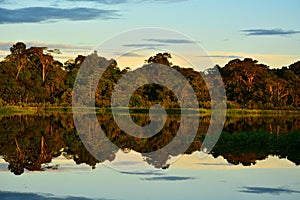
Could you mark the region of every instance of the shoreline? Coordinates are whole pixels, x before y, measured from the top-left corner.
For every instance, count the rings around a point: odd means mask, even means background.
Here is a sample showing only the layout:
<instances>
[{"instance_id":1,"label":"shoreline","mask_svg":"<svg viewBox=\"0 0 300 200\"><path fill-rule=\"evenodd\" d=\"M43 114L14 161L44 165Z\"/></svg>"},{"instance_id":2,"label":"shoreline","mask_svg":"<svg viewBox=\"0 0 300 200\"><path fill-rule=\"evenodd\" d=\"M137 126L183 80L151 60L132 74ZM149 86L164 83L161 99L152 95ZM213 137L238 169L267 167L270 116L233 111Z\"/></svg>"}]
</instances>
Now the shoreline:
<instances>
[{"instance_id":1,"label":"shoreline","mask_svg":"<svg viewBox=\"0 0 300 200\"><path fill-rule=\"evenodd\" d=\"M4 116L14 114L31 114L44 113L42 112L48 113L55 112L55 113L59 112L66 113L72 113L72 106L65 107L61 106L49 107L32 107L10 106L0 106L0 116ZM278 115L289 114L289 115L293 114L300 115L300 109L275 109L271 110L255 109L226 109L226 116L236 116L243 115L241 116L250 115ZM79 112L88 112L96 110L96 113L99 114L109 112L112 110L108 107L100 108L102 107L89 107L87 108L77 108ZM197 113L197 109L166 109L167 114L193 114ZM129 112L135 114L148 114L149 110L148 108L130 108ZM200 115L208 115L212 114L210 109L199 108ZM117 108L118 112L123 113L129 108L121 107Z\"/></svg>"}]
</instances>

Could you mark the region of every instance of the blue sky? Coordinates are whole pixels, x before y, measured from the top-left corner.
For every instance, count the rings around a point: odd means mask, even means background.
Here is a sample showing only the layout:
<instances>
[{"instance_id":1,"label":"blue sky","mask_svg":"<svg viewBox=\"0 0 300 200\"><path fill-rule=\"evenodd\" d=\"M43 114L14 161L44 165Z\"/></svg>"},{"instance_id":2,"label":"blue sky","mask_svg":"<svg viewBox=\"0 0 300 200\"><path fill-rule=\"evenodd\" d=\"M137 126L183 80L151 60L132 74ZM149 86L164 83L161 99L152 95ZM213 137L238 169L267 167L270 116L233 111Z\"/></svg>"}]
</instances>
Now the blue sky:
<instances>
[{"instance_id":1,"label":"blue sky","mask_svg":"<svg viewBox=\"0 0 300 200\"><path fill-rule=\"evenodd\" d=\"M298 11L300 7L300 0L288 0L284 1L276 0L254 0L250 1L230 0L225 1L209 0L147 0L60 0L51 0L46 2L29 0L0 0L0 57L2 58L6 55L11 44L21 40L31 46L44 46L61 49L63 54L57 59L65 60L78 54L85 54L91 49L110 38L125 31L145 27L160 27L180 32L199 43L210 57L214 63L222 66L230 60L236 58L252 57L265 64L275 67L279 67L290 64L300 59L300 25L298 21L300 15ZM144 60L141 55L131 53L126 56L129 60ZM159 41L152 41L167 46L173 42L179 44L172 38ZM141 40L135 43L142 45ZM194 56L198 52L193 52Z\"/></svg>"}]
</instances>

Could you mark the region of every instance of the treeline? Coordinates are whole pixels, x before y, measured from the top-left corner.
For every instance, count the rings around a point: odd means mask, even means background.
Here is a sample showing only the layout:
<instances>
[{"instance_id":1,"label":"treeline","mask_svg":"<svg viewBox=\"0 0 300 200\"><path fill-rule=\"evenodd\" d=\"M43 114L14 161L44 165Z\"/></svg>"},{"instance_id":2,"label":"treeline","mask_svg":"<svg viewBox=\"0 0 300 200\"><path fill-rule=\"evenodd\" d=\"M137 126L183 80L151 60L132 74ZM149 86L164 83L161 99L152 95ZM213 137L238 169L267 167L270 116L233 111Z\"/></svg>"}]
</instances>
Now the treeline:
<instances>
[{"instance_id":1,"label":"treeline","mask_svg":"<svg viewBox=\"0 0 300 200\"><path fill-rule=\"evenodd\" d=\"M8 170L19 176L27 170L32 171L37 171L60 168L60 166L49 164L55 158L61 156L73 160L77 164L85 163L93 168L99 163L107 161L111 162L115 160L118 148L111 148L110 144L105 140L97 140L96 144L91 141L95 141L95 135L87 132L86 135L79 136L76 131L72 115L72 113L46 113L39 115L25 115L2 117L0 125L0 155L8 164ZM300 120L297 116L283 116L259 117L238 117L230 118L225 122L223 131L217 143L210 153L216 158L220 156L224 157L229 163L237 165L242 164L247 166L253 165L259 160L264 160L270 155L285 158L297 165L300 165L300 134L298 127ZM140 138L134 137L122 131L115 122L111 114L100 114L98 117L98 122L82 123L83 127L84 125L95 127L95 123L99 123L109 140L125 152L133 150L142 153L145 162L157 168L167 168L170 155L175 157L183 153L175 148L173 152L166 151L164 147L173 139L180 124L180 115L170 115L165 124L164 128L157 134L149 138ZM199 128L197 134L190 146L184 154L191 154L200 149L210 124L210 116L203 116L198 123ZM149 121L148 115L142 114L133 114L132 119L141 125L145 125ZM182 138L184 143L189 142L190 132L192 126L187 126ZM159 149L162 149L158 155L148 154L146 152L153 152ZM88 141L89 145L85 146L82 142L82 136Z\"/></svg>"},{"instance_id":2,"label":"treeline","mask_svg":"<svg viewBox=\"0 0 300 200\"><path fill-rule=\"evenodd\" d=\"M237 59L231 61L223 67L217 65L205 72L198 72L191 68L184 68L174 65L170 62L171 56L169 53L159 53L146 60L143 67L150 68L152 64L157 63L167 65L178 71L187 79L194 90L199 102L199 106L203 108L210 108L210 99L208 90L203 79L204 76L213 79L215 70L219 69L225 85L227 100L227 107L232 108L271 109L296 109L300 107L300 61L280 69L272 69L268 66L259 63L255 60L248 58L243 60ZM54 59L53 55L61 52L57 49L49 49L45 47L33 47L27 48L25 43L19 42L10 47L10 54L6 56L0 64L0 105L39 106L70 106L72 102L73 88L74 82L78 71L86 56L78 55L75 59L71 59L64 63L62 63ZM179 104L175 95L165 87L156 84L152 84L141 87L135 91L131 98L130 105L133 107L148 107L155 103L160 103L169 108L177 108ZM106 107L110 106L111 96L114 87L119 79L126 73L134 73L128 67L122 70L118 66L116 61L110 60L110 64L104 72L102 77L97 86L95 102L96 106ZM96 51L91 56L96 58L96 62L109 61L105 58L98 56ZM221 83L222 80L215 80Z\"/></svg>"},{"instance_id":3,"label":"treeline","mask_svg":"<svg viewBox=\"0 0 300 200\"><path fill-rule=\"evenodd\" d=\"M218 67L224 82L228 101L230 101L229 107L244 108L267 109L294 109L300 107L300 61L297 62L287 67L283 67L280 69L271 69L267 66L263 64L258 64L258 62L249 58L245 58L243 61L238 59L232 60L222 68Z\"/></svg>"}]
</instances>

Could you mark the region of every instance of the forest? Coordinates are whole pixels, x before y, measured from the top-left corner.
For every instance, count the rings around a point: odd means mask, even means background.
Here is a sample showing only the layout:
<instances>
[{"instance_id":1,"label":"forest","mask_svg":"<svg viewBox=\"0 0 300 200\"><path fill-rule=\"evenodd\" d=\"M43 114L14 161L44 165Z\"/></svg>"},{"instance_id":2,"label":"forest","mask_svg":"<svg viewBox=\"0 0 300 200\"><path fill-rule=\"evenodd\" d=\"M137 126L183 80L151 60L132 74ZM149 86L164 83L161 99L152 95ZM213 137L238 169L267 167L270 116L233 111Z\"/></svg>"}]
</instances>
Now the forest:
<instances>
[{"instance_id":1,"label":"forest","mask_svg":"<svg viewBox=\"0 0 300 200\"><path fill-rule=\"evenodd\" d=\"M82 142L82 137L77 133L71 113L49 113L37 115L19 115L2 117L0 125L0 155L7 164L8 170L17 175L22 174L27 171L43 171L53 169L62 168L58 164L52 163L52 160L61 156L69 160L73 160L77 164L85 164L91 166L92 169L96 168L98 164L107 161L113 162L116 159L118 148L112 150L104 140L97 141L98 145L88 148ZM209 154L216 158L221 156L231 164L248 166L255 165L259 160L263 160L270 156L276 156L287 159L296 165L300 165L300 153L299 149L300 141L299 127L300 121L298 115L282 115L269 117L261 116L262 117L252 116L228 117L225 123L223 131L217 143ZM100 123L108 138L124 152L135 151L140 152L145 159L145 162L152 166L165 169L169 167L167 163L170 157L169 151L162 151L155 156L146 153L162 148L170 142L176 136L176 131L180 125L180 115L174 114L169 116L163 129L153 137L147 138L139 138L133 137L121 130L115 122L111 114L100 114L96 123ZM191 144L184 154L191 154L199 150L202 144L210 124L210 116L208 115L201 118L199 122L199 128L196 136ZM142 123L148 123L148 115L142 114L134 114L135 121ZM192 127L186 127L185 137L183 142L188 142L189 134ZM87 134L87 140L92 141L95 139L94 134ZM174 151L171 156L177 156L183 152ZM93 128L96 124L90 124ZM97 152L95 155L89 152Z\"/></svg>"},{"instance_id":2,"label":"forest","mask_svg":"<svg viewBox=\"0 0 300 200\"><path fill-rule=\"evenodd\" d=\"M202 72L196 71L192 68L184 68L171 63L172 54L166 53L158 53L145 60L144 67L151 67L152 64L163 64L175 69L185 77L193 88L198 99L200 108L210 108L210 98L208 90L203 78L205 76L209 76L213 77L214 70L218 69L222 77L226 91L227 103L227 108L250 109L290 109L292 110L300 108L300 61L278 69L260 63L256 60L249 58L231 60L223 67L216 65L206 72ZM27 48L26 44L17 41L10 49L10 54L5 57L0 63L0 106L44 107L69 107L72 103L73 88L75 79L78 71L86 56L80 55L63 63L54 59L54 55L60 53L60 49L49 49L46 47L33 47ZM148 107L154 103L159 103L168 108L178 108L178 100L171 91L161 85L153 84L147 84L135 91L130 100L130 106L134 108L143 108ZM104 72L97 86L95 97L95 105L98 107L109 107L111 102L111 94L118 80L126 73L131 73L135 71L127 67L122 70L123 66L119 67L116 60L110 60L110 64ZM104 60L109 61L93 52L90 56L98 58L99 62Z\"/></svg>"}]
</instances>

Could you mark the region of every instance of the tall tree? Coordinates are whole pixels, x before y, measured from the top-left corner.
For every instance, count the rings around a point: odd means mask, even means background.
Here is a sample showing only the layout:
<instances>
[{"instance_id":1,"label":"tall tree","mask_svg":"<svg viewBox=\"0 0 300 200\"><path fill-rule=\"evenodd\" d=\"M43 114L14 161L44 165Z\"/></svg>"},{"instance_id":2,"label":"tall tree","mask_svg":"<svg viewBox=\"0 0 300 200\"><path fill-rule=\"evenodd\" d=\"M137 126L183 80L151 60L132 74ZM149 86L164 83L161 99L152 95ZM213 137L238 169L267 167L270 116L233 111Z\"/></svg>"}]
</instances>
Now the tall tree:
<instances>
[{"instance_id":1,"label":"tall tree","mask_svg":"<svg viewBox=\"0 0 300 200\"><path fill-rule=\"evenodd\" d=\"M54 58L53 57L50 53L45 53L47 52L47 48L45 47L30 47L32 48L28 49L28 53L30 57L30 58L33 62L34 65L41 71L42 81L45 82L47 74L48 74L49 70L49 69L54 62Z\"/></svg>"},{"instance_id":2,"label":"tall tree","mask_svg":"<svg viewBox=\"0 0 300 200\"><path fill-rule=\"evenodd\" d=\"M17 43L13 45L10 49L11 54L6 57L5 59L16 66L17 70L15 78L17 80L22 69L24 69L28 63L28 58L27 54L26 45L22 42L17 42Z\"/></svg>"}]
</instances>

